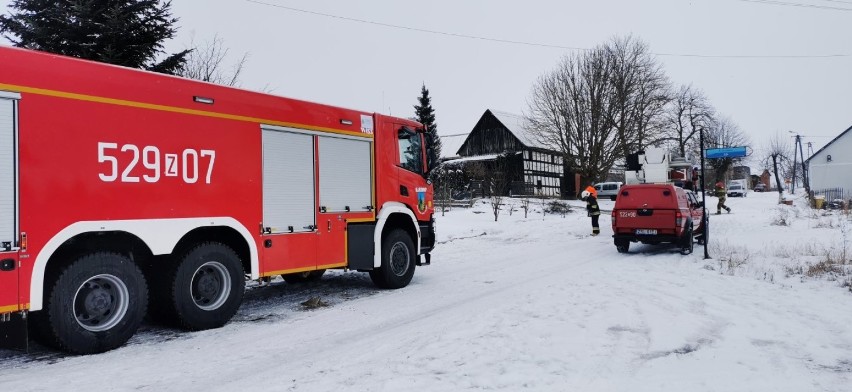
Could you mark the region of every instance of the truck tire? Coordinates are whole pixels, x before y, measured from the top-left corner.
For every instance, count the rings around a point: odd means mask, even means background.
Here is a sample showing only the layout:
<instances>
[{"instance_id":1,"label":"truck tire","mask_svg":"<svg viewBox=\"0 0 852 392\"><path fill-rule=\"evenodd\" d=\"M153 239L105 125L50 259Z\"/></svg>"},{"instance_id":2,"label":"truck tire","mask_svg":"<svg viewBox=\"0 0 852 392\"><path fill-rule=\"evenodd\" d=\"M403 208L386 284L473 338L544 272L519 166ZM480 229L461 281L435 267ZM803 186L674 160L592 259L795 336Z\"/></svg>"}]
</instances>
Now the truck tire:
<instances>
[{"instance_id":1,"label":"truck tire","mask_svg":"<svg viewBox=\"0 0 852 392\"><path fill-rule=\"evenodd\" d=\"M416 260L417 254L412 240L408 233L401 229L393 229L386 237L383 242L381 251L382 263L380 268L370 271L370 276L375 285L381 288L388 289L395 289L407 286L412 280L416 264Z\"/></svg>"},{"instance_id":2,"label":"truck tire","mask_svg":"<svg viewBox=\"0 0 852 392\"><path fill-rule=\"evenodd\" d=\"M169 300L164 302L165 310L172 320L182 328L195 331L222 327L234 316L241 303L245 288L245 279L242 264L236 253L228 246L215 242L207 242L193 247L182 256L170 275L166 279Z\"/></svg>"},{"instance_id":3,"label":"truck tire","mask_svg":"<svg viewBox=\"0 0 852 392\"><path fill-rule=\"evenodd\" d=\"M693 233L693 229L691 223L687 230L683 234L680 245L680 253L683 255L688 255L692 253L694 249Z\"/></svg>"},{"instance_id":4,"label":"truck tire","mask_svg":"<svg viewBox=\"0 0 852 392\"><path fill-rule=\"evenodd\" d=\"M615 240L615 244L616 248L619 253L628 253L630 244L630 240Z\"/></svg>"},{"instance_id":5,"label":"truck tire","mask_svg":"<svg viewBox=\"0 0 852 392\"><path fill-rule=\"evenodd\" d=\"M145 279L139 268L127 256L109 252L98 252L82 256L59 273L53 282L45 282L49 289L46 293L43 311L33 313L33 320L38 331L37 335L47 345L77 354L93 354L108 351L121 346L133 336L144 318L148 303L148 292Z\"/></svg>"},{"instance_id":6,"label":"truck tire","mask_svg":"<svg viewBox=\"0 0 852 392\"><path fill-rule=\"evenodd\" d=\"M324 269L319 269L321 270L307 271L297 273L287 274L282 274L281 276L286 282L291 284L308 282L319 281L324 274L326 270Z\"/></svg>"}]
</instances>

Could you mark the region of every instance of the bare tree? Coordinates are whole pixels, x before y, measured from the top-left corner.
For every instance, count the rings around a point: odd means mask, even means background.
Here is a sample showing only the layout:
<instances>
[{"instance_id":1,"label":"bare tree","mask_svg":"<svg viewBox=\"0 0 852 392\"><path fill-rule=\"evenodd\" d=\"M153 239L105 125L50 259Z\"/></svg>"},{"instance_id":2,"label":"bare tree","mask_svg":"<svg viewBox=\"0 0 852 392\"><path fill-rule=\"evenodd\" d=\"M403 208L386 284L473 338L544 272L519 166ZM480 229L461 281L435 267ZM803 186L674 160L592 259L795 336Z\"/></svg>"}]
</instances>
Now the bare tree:
<instances>
[{"instance_id":1,"label":"bare tree","mask_svg":"<svg viewBox=\"0 0 852 392\"><path fill-rule=\"evenodd\" d=\"M229 49L224 47L224 40L217 35L215 35L212 40L203 42L201 46L195 46L194 37L189 46L194 47L187 57L187 60L183 69L179 75L185 77L208 82L230 86L236 86L239 82L239 77L248 59L248 54L244 53L237 62L227 68L225 62L229 53Z\"/></svg>"},{"instance_id":2,"label":"bare tree","mask_svg":"<svg viewBox=\"0 0 852 392\"><path fill-rule=\"evenodd\" d=\"M619 146L617 134L611 120L613 89L610 77L612 59L604 48L597 48L581 54L566 56L554 71L540 77L534 86L528 105L527 121L530 126L530 131L538 140L552 149L561 152L569 169L580 174L582 183L601 178L606 174L616 160L622 157L622 150Z\"/></svg>"},{"instance_id":3,"label":"bare tree","mask_svg":"<svg viewBox=\"0 0 852 392\"><path fill-rule=\"evenodd\" d=\"M705 148L720 148L744 146L750 146L750 141L748 137L732 119L723 115L712 122L710 129L705 130ZM709 165L714 169L716 181L723 180L725 174L733 165L742 161L742 158L719 158L709 160Z\"/></svg>"},{"instance_id":4,"label":"bare tree","mask_svg":"<svg viewBox=\"0 0 852 392\"><path fill-rule=\"evenodd\" d=\"M613 124L622 156L641 150L648 144L658 143L662 137L664 108L670 100L669 82L656 58L652 56L647 45L642 41L631 36L621 38L614 38L604 47L611 60L610 81L612 88L612 110L605 112L610 115L609 121Z\"/></svg>"},{"instance_id":5,"label":"bare tree","mask_svg":"<svg viewBox=\"0 0 852 392\"><path fill-rule=\"evenodd\" d=\"M511 181L510 174L509 155L503 154L493 161L487 171L485 176L490 186L490 198L492 210L496 222L500 213L501 208L504 204L505 196L507 195ZM510 209L513 207L510 204Z\"/></svg>"},{"instance_id":6,"label":"bare tree","mask_svg":"<svg viewBox=\"0 0 852 392\"><path fill-rule=\"evenodd\" d=\"M781 177L786 177L786 168L791 166L792 160L790 157L790 152L792 149L786 138L783 137L776 133L775 135L771 137L768 143L763 161L763 165L774 173L775 181L779 197L779 203L783 196L783 189Z\"/></svg>"},{"instance_id":7,"label":"bare tree","mask_svg":"<svg viewBox=\"0 0 852 392\"><path fill-rule=\"evenodd\" d=\"M520 201L520 205L524 212L524 218L528 218L528 213L530 206L530 198L528 197L523 197Z\"/></svg>"},{"instance_id":8,"label":"bare tree","mask_svg":"<svg viewBox=\"0 0 852 392\"><path fill-rule=\"evenodd\" d=\"M675 94L665 113L666 125L669 131L668 140L673 143L673 148L682 156L686 156L687 151L698 151L698 134L701 129L708 130L714 128L714 109L703 92L690 85L682 85Z\"/></svg>"}]
</instances>

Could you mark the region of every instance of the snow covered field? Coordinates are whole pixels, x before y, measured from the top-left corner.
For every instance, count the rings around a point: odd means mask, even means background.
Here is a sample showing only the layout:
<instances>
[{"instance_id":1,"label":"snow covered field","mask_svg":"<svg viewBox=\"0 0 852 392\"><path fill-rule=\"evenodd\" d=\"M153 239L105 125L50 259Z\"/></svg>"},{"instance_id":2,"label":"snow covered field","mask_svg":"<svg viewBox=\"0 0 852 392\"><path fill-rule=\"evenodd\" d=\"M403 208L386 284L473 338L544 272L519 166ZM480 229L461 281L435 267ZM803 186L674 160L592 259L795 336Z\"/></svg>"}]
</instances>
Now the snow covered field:
<instances>
[{"instance_id":1,"label":"snow covered field","mask_svg":"<svg viewBox=\"0 0 852 392\"><path fill-rule=\"evenodd\" d=\"M0 350L0 391L67 390L233 391L254 388L295 391L454 391L463 389L565 391L849 391L852 384L852 319L848 264L832 264L852 257L852 225L846 215L808 210L800 198L793 207L777 205L777 193L749 193L747 198L727 199L734 213L711 217L710 260L704 260L701 246L685 257L672 248L632 244L629 254L618 254L612 242L609 214L601 215L602 235L594 238L581 202L570 202L578 207L566 215L542 215L538 204L525 220L521 211L502 213L497 223L483 202L470 209L455 209L437 219L439 242L431 266L419 268L410 287L394 291L375 290L366 274L333 272L314 284L288 285L279 280L266 287L251 287L235 320L219 330L189 333L148 324L124 348L96 356L72 357L41 348L29 355ZM300 303L317 295L330 306L305 311ZM601 209L608 210L614 202L601 201ZM716 198L707 198L715 212Z\"/></svg>"}]
</instances>

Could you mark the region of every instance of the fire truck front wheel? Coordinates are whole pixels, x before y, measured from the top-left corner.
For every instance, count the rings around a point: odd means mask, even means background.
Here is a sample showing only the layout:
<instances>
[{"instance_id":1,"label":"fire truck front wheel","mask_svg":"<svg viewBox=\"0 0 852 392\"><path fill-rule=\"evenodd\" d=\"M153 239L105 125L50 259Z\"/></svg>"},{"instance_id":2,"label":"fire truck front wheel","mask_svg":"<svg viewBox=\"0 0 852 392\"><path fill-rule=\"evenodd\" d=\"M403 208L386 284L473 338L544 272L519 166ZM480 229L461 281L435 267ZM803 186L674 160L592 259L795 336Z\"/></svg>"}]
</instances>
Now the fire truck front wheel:
<instances>
[{"instance_id":1,"label":"fire truck front wheel","mask_svg":"<svg viewBox=\"0 0 852 392\"><path fill-rule=\"evenodd\" d=\"M233 317L241 303L245 288L245 279L242 265L238 256L230 247L220 243L207 242L190 249L180 260L173 272L167 278L170 300L165 304L178 325L189 330L203 330L221 327Z\"/></svg>"},{"instance_id":2,"label":"fire truck front wheel","mask_svg":"<svg viewBox=\"0 0 852 392\"><path fill-rule=\"evenodd\" d=\"M385 238L382 245L382 263L381 267L370 272L370 276L375 285L381 288L390 289L395 289L407 286L410 282L413 276L415 268L417 255L412 239L406 231L401 229L393 229Z\"/></svg>"},{"instance_id":3,"label":"fire truck front wheel","mask_svg":"<svg viewBox=\"0 0 852 392\"><path fill-rule=\"evenodd\" d=\"M44 310L33 315L39 337L47 344L76 354L90 354L103 352L119 347L129 340L139 327L145 315L148 302L148 292L144 276L137 266L127 256L108 252L99 252L82 256L58 274L45 297Z\"/></svg>"}]
</instances>

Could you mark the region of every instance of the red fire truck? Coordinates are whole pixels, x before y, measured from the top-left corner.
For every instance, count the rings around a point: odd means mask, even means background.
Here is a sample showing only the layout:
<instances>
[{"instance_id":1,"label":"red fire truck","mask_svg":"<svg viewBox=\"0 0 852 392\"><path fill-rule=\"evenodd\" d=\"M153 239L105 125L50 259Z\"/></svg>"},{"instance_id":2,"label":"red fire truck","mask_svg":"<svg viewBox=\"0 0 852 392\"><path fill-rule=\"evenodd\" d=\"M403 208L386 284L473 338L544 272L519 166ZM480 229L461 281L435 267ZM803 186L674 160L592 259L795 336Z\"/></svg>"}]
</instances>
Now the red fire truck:
<instances>
[{"instance_id":1,"label":"red fire truck","mask_svg":"<svg viewBox=\"0 0 852 392\"><path fill-rule=\"evenodd\" d=\"M247 278L262 280L281 275L289 282L317 279L328 269L365 270L380 288L402 288L411 281L416 265L430 264L429 254L435 243L431 184L427 181L430 151L422 125L413 121L252 92L197 81L9 47L0 47L0 343L7 348L26 349L28 330L46 344L75 353L97 353L121 346L133 335L148 311L191 331L221 327L232 318L240 304Z\"/></svg>"}]
</instances>

